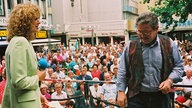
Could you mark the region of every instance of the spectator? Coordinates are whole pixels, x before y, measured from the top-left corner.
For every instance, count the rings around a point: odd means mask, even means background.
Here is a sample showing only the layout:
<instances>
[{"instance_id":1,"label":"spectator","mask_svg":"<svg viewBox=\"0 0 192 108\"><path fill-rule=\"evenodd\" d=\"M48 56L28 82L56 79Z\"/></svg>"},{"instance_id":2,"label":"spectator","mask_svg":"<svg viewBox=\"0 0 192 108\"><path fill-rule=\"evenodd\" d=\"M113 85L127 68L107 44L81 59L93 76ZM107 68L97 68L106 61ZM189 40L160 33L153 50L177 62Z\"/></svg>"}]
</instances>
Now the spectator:
<instances>
[{"instance_id":1,"label":"spectator","mask_svg":"<svg viewBox=\"0 0 192 108\"><path fill-rule=\"evenodd\" d=\"M186 68L185 69L186 76L183 77L182 80L183 78L182 82L177 83L179 84L188 85L192 85L192 68L188 68L190 67ZM177 90L178 93L178 90L182 91L183 93L184 94L188 92L191 92L192 90L192 88L190 87L176 87L175 90Z\"/></svg>"},{"instance_id":2,"label":"spectator","mask_svg":"<svg viewBox=\"0 0 192 108\"><path fill-rule=\"evenodd\" d=\"M74 67L76 77L77 76L79 76L81 72L78 65L75 65Z\"/></svg>"},{"instance_id":3,"label":"spectator","mask_svg":"<svg viewBox=\"0 0 192 108\"><path fill-rule=\"evenodd\" d=\"M86 72L87 72L85 68L82 68L81 71L81 76L80 74L77 78L77 80L92 80L91 76L87 75Z\"/></svg>"},{"instance_id":4,"label":"spectator","mask_svg":"<svg viewBox=\"0 0 192 108\"><path fill-rule=\"evenodd\" d=\"M99 70L102 70L103 65L101 64L101 60L97 58L96 61L95 65L96 63L97 65Z\"/></svg>"},{"instance_id":5,"label":"spectator","mask_svg":"<svg viewBox=\"0 0 192 108\"><path fill-rule=\"evenodd\" d=\"M70 98L73 97L76 91L76 89L72 86L70 85L72 85L71 78L67 77L68 78L64 79L68 81L65 81L65 85L63 90L68 94L66 95Z\"/></svg>"},{"instance_id":6,"label":"spectator","mask_svg":"<svg viewBox=\"0 0 192 108\"><path fill-rule=\"evenodd\" d=\"M92 79L92 75L90 71L89 71L87 66L83 66L83 67L86 71L86 75L87 75L91 76Z\"/></svg>"},{"instance_id":7,"label":"spectator","mask_svg":"<svg viewBox=\"0 0 192 108\"><path fill-rule=\"evenodd\" d=\"M69 100L66 102L66 108L75 108L75 103L73 101Z\"/></svg>"},{"instance_id":8,"label":"spectator","mask_svg":"<svg viewBox=\"0 0 192 108\"><path fill-rule=\"evenodd\" d=\"M116 85L114 84L108 83L111 81L112 81L111 75L109 73L105 73L104 75L105 81L110 81L108 82L103 84L102 86L102 90L103 90L101 95L101 99L103 100L110 101L114 103L115 102L116 104L116 98L117 94L116 89ZM102 103L103 108L104 107L109 106L111 105L104 104L106 103Z\"/></svg>"},{"instance_id":9,"label":"spectator","mask_svg":"<svg viewBox=\"0 0 192 108\"><path fill-rule=\"evenodd\" d=\"M119 68L115 66L113 69L112 73L111 71L112 75L112 80L115 81L116 81L117 77L118 69Z\"/></svg>"},{"instance_id":10,"label":"spectator","mask_svg":"<svg viewBox=\"0 0 192 108\"><path fill-rule=\"evenodd\" d=\"M94 64L93 67L93 69L91 73L93 78L98 77L96 78L100 79L101 70L98 69L98 65L96 64Z\"/></svg>"},{"instance_id":11,"label":"spectator","mask_svg":"<svg viewBox=\"0 0 192 108\"><path fill-rule=\"evenodd\" d=\"M109 72L107 66L105 65L101 68L103 68L102 71L102 73L100 75L100 80L102 81L106 80L104 78L104 74L108 72Z\"/></svg>"},{"instance_id":12,"label":"spectator","mask_svg":"<svg viewBox=\"0 0 192 108\"><path fill-rule=\"evenodd\" d=\"M2 77L3 79L0 83L0 105L1 105L4 92L4 91L6 84L6 70L5 67L2 71Z\"/></svg>"},{"instance_id":13,"label":"spectator","mask_svg":"<svg viewBox=\"0 0 192 108\"><path fill-rule=\"evenodd\" d=\"M42 95L47 99L51 99L51 95L47 92L48 86L45 84L41 84L40 89Z\"/></svg>"},{"instance_id":14,"label":"spectator","mask_svg":"<svg viewBox=\"0 0 192 108\"><path fill-rule=\"evenodd\" d=\"M79 98L75 98L75 105L76 103L75 108L86 108L88 103L86 105L85 94L84 88L84 84L85 83L81 82L79 84L79 89L76 91L75 96L83 96Z\"/></svg>"},{"instance_id":15,"label":"spectator","mask_svg":"<svg viewBox=\"0 0 192 108\"><path fill-rule=\"evenodd\" d=\"M60 83L56 83L55 86L55 90L56 90L53 94L52 92L51 99L67 99L67 95L66 92L62 91L62 84ZM61 100L59 101L60 105L63 105L61 106L65 107L65 105L67 101L68 100Z\"/></svg>"},{"instance_id":16,"label":"spectator","mask_svg":"<svg viewBox=\"0 0 192 108\"><path fill-rule=\"evenodd\" d=\"M65 78L65 74L61 71L59 63L56 67L56 71L52 74L55 74L57 77L57 79L64 79Z\"/></svg>"},{"instance_id":17,"label":"spectator","mask_svg":"<svg viewBox=\"0 0 192 108\"><path fill-rule=\"evenodd\" d=\"M71 71L68 71L68 76L65 78L70 78L72 80L76 80L76 76L75 78L73 71L69 70ZM72 88L73 86L76 90L77 88L77 83L76 82L72 82Z\"/></svg>"},{"instance_id":18,"label":"spectator","mask_svg":"<svg viewBox=\"0 0 192 108\"><path fill-rule=\"evenodd\" d=\"M118 67L119 64L116 57L115 59L114 57L113 62L113 63L110 67L110 71L114 72L113 71L114 67Z\"/></svg>"},{"instance_id":19,"label":"spectator","mask_svg":"<svg viewBox=\"0 0 192 108\"><path fill-rule=\"evenodd\" d=\"M93 86L90 86L90 91L92 96L96 98L100 99L101 94L103 90L102 91L102 87L98 84L100 83L93 83ZM93 104L94 108L100 108L101 106L100 105L100 101L93 99ZM98 81L100 80L96 77L92 79L94 80L92 81Z\"/></svg>"}]
</instances>

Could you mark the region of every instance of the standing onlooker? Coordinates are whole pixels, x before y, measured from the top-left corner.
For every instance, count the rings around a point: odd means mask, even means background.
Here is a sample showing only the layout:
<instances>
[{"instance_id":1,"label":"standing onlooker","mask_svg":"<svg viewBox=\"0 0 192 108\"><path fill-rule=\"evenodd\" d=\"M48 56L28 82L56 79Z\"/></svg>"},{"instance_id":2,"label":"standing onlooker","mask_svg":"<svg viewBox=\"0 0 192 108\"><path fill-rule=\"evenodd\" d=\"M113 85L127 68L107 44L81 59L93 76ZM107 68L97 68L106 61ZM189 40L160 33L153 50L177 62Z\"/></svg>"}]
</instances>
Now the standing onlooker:
<instances>
[{"instance_id":1,"label":"standing onlooker","mask_svg":"<svg viewBox=\"0 0 192 108\"><path fill-rule=\"evenodd\" d=\"M42 104L40 99L41 95L39 87L39 81L41 81L45 78L46 74L46 70L42 71L38 70L38 64L35 52L33 47L30 41L35 39L35 34L38 30L38 27L40 23L39 19L40 17L40 8L35 5L31 4L17 4L19 5L15 6L10 15L10 16L7 28L8 32L7 36L7 40L9 43L5 53L6 61L6 73L7 75L6 86L5 90L2 104L2 108L41 108L41 104Z\"/></svg>"},{"instance_id":2,"label":"standing onlooker","mask_svg":"<svg viewBox=\"0 0 192 108\"><path fill-rule=\"evenodd\" d=\"M129 108L165 108L170 107L170 98L168 94L171 89L172 83L177 82L182 80L183 71L184 71L183 61L180 55L180 53L176 45L174 44L172 39L166 36L161 36L158 32L159 27L158 23L159 23L157 16L153 13L149 12L141 13L136 20L136 24L137 28L136 32L139 37L135 40L129 41L121 57L116 83L117 87L118 95L117 101L119 105L124 108L127 100ZM128 85L128 93L126 96L125 91Z\"/></svg>"}]
</instances>

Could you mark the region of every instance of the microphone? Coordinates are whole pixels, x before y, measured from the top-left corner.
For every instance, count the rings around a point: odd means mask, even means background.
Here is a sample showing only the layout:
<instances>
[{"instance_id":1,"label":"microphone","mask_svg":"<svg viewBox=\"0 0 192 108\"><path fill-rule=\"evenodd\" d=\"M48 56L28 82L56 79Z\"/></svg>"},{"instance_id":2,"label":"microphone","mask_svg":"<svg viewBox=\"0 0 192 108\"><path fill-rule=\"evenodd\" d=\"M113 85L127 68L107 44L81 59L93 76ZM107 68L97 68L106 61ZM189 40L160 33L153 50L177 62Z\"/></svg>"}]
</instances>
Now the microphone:
<instances>
[{"instance_id":1,"label":"microphone","mask_svg":"<svg viewBox=\"0 0 192 108\"><path fill-rule=\"evenodd\" d=\"M49 65L46 59L45 58L41 58L38 62L38 67L40 71L42 71L49 67ZM41 85L41 81L39 81L39 88Z\"/></svg>"},{"instance_id":2,"label":"microphone","mask_svg":"<svg viewBox=\"0 0 192 108\"><path fill-rule=\"evenodd\" d=\"M40 70L44 70L49 67L49 65L46 59L45 58L41 58L38 62L39 71Z\"/></svg>"}]
</instances>

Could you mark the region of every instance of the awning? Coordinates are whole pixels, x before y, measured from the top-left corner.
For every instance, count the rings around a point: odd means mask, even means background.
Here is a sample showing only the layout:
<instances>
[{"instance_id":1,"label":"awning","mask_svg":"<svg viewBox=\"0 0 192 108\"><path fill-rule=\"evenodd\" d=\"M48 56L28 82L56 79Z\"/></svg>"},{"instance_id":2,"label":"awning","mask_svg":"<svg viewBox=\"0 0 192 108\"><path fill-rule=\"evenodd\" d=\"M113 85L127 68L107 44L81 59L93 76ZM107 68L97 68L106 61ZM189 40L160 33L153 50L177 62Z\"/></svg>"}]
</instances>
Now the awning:
<instances>
[{"instance_id":1,"label":"awning","mask_svg":"<svg viewBox=\"0 0 192 108\"><path fill-rule=\"evenodd\" d=\"M0 46L7 46L8 44L8 42L6 41L0 41Z\"/></svg>"},{"instance_id":2,"label":"awning","mask_svg":"<svg viewBox=\"0 0 192 108\"><path fill-rule=\"evenodd\" d=\"M60 40L52 39L38 39L31 41L34 47L35 46L45 45L52 44L60 44L62 42Z\"/></svg>"},{"instance_id":3,"label":"awning","mask_svg":"<svg viewBox=\"0 0 192 108\"><path fill-rule=\"evenodd\" d=\"M52 39L38 39L31 41L34 47L35 46L43 45L54 44L59 44L62 42L60 40ZM8 44L8 42L6 41L0 41L0 46L7 46Z\"/></svg>"}]
</instances>

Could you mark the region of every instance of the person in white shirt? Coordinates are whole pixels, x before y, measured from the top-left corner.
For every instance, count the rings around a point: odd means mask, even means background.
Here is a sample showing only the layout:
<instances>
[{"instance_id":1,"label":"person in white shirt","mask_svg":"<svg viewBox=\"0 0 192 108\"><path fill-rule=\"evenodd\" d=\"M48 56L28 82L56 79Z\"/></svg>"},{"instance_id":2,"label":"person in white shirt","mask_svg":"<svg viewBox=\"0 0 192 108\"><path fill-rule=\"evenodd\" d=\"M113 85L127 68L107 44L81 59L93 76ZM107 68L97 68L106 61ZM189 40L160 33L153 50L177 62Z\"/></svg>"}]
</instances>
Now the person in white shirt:
<instances>
[{"instance_id":1,"label":"person in white shirt","mask_svg":"<svg viewBox=\"0 0 192 108\"><path fill-rule=\"evenodd\" d=\"M57 79L64 79L65 78L65 74L60 70L60 65L57 65L56 68L56 72L52 73L55 74L57 77Z\"/></svg>"},{"instance_id":2,"label":"person in white shirt","mask_svg":"<svg viewBox=\"0 0 192 108\"><path fill-rule=\"evenodd\" d=\"M55 89L56 91L51 94L51 99L66 99L67 97L67 96L66 92L62 91L62 84L60 83L56 83L55 85ZM59 101L60 105L63 105L61 106L65 107L65 102L66 104L67 100L61 100L63 101Z\"/></svg>"},{"instance_id":3,"label":"person in white shirt","mask_svg":"<svg viewBox=\"0 0 192 108\"><path fill-rule=\"evenodd\" d=\"M96 98L100 98L102 91L102 86L99 85L99 83L93 83L92 87L91 85L90 87L90 91L92 96ZM100 102L94 99L93 101L94 107L99 107ZM96 77L92 79L94 80L92 81L98 81L100 80Z\"/></svg>"},{"instance_id":4,"label":"person in white shirt","mask_svg":"<svg viewBox=\"0 0 192 108\"><path fill-rule=\"evenodd\" d=\"M185 69L186 75L187 76L184 76L181 84L186 85L192 85L192 68L187 68ZM183 90L184 93L186 93L190 91L192 91L192 88L188 87L184 87Z\"/></svg>"},{"instance_id":5,"label":"person in white shirt","mask_svg":"<svg viewBox=\"0 0 192 108\"><path fill-rule=\"evenodd\" d=\"M105 100L111 103L116 103L116 99L117 93L116 88L116 84L112 84L107 82L108 83L104 83L102 86L103 92L102 90L101 99L104 100ZM112 81L112 76L111 78L110 72L109 74L108 72L104 74L105 81L110 81L108 82ZM104 103L102 103L102 106L105 107L112 107L112 105L108 105Z\"/></svg>"}]
</instances>

